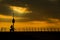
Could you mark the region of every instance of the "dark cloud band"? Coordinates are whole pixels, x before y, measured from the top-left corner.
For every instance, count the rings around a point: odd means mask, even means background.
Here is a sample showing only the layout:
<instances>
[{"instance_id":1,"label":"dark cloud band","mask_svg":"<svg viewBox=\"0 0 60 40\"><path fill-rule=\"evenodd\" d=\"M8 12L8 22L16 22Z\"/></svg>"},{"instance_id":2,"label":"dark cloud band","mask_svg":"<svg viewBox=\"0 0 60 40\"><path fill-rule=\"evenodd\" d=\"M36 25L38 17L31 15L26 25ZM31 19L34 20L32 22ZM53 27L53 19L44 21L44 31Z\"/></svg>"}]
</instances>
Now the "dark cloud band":
<instances>
[{"instance_id":1,"label":"dark cloud band","mask_svg":"<svg viewBox=\"0 0 60 40\"><path fill-rule=\"evenodd\" d=\"M53 18L60 19L60 0L54 1L54 2L47 0L14 0L16 1L12 0L4 0L0 3L2 4L0 7L0 14L5 15L11 15L9 16L13 15L10 13L12 12L9 8L8 6L5 6L9 4L10 5L15 6L19 6L19 7L23 6L24 8L25 4L25 3L29 5L30 9L34 12L33 13L24 15L25 16L21 16L20 15L16 14L16 17L18 15L19 18L19 15L21 17L26 17L30 19L28 20L43 20L47 18Z\"/></svg>"}]
</instances>

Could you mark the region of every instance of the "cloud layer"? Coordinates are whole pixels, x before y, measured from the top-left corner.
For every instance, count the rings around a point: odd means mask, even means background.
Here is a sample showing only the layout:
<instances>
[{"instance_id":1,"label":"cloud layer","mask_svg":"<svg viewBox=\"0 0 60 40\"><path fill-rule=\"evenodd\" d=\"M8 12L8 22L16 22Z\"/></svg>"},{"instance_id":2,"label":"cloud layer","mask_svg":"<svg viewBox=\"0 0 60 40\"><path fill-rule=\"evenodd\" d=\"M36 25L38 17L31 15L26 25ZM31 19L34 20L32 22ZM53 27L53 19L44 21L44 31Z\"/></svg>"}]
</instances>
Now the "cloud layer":
<instances>
[{"instance_id":1,"label":"cloud layer","mask_svg":"<svg viewBox=\"0 0 60 40\"><path fill-rule=\"evenodd\" d=\"M26 5L24 4L28 4L28 6L32 12L32 13L27 14L23 15L22 16L16 13L15 12L15 16L20 17L25 17L29 19L24 20L22 21L27 21L38 20L36 21L43 20L48 20L46 19L51 18L60 19L60 0L2 0L0 3L0 14L3 15L11 16L13 11L11 9L10 11L9 5L14 6L18 7L16 6L21 7L25 7ZM2 5L1 6L1 4L2 4Z\"/></svg>"}]
</instances>

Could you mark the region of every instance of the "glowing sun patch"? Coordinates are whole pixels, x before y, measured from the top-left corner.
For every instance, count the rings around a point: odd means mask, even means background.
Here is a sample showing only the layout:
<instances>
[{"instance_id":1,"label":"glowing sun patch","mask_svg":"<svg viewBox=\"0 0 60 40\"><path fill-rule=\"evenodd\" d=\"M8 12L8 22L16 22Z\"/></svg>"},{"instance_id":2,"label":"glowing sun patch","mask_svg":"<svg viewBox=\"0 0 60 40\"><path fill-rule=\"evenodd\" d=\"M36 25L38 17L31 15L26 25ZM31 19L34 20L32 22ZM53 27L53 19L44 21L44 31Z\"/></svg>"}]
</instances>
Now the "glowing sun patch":
<instances>
[{"instance_id":1,"label":"glowing sun patch","mask_svg":"<svg viewBox=\"0 0 60 40\"><path fill-rule=\"evenodd\" d=\"M28 8L24 7L22 7L10 6L10 7L13 11L14 12L21 13L19 14L31 13L33 11L29 11Z\"/></svg>"}]
</instances>

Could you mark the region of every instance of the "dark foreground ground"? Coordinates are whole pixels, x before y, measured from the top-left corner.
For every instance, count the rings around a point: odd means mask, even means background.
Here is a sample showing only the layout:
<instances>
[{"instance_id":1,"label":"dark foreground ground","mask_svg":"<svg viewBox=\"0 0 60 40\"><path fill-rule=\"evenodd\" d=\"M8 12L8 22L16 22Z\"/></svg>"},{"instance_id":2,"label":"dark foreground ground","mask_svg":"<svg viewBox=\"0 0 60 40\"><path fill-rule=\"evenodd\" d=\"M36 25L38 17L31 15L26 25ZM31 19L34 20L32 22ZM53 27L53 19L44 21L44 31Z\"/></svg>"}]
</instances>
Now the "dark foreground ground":
<instances>
[{"instance_id":1,"label":"dark foreground ground","mask_svg":"<svg viewBox=\"0 0 60 40\"><path fill-rule=\"evenodd\" d=\"M2 36L0 36L1 38L0 39L4 39L12 40L16 39L14 40L60 40L60 32L16 32L18 33L14 32L16 33L0 33ZM7 38L5 38L5 37L6 37Z\"/></svg>"}]
</instances>

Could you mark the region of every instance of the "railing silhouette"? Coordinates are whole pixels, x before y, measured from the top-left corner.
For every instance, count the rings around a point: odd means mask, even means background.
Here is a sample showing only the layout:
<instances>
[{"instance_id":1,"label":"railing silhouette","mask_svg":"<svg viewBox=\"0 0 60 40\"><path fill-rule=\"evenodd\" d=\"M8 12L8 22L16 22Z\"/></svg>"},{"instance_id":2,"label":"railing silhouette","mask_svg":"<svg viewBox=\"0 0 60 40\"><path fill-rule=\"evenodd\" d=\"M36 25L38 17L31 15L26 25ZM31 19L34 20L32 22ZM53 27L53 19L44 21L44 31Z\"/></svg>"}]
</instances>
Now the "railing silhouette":
<instances>
[{"instance_id":1,"label":"railing silhouette","mask_svg":"<svg viewBox=\"0 0 60 40\"><path fill-rule=\"evenodd\" d=\"M46 32L45 31L49 32L53 32L56 31L56 32L60 31L60 28L46 28L34 27L24 27L26 28L22 27L24 28L16 28L15 27L14 32L37 32L35 31L40 32L38 31L42 32ZM10 32L10 30L11 29L2 27L1 29L0 27L0 32Z\"/></svg>"}]
</instances>

